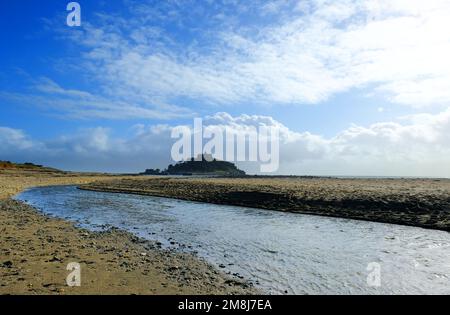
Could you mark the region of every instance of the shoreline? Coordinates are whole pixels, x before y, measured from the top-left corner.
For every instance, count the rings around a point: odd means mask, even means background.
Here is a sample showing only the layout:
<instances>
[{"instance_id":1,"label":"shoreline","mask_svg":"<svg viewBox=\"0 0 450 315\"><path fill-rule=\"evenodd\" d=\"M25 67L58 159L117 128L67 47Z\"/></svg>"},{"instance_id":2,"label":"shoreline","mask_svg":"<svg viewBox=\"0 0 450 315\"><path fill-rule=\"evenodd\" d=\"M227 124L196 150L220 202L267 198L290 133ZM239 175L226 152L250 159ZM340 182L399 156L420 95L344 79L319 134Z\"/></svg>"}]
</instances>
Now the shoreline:
<instances>
[{"instance_id":1,"label":"shoreline","mask_svg":"<svg viewBox=\"0 0 450 315\"><path fill-rule=\"evenodd\" d=\"M224 205L228 205L305 214L395 224L441 230L450 232L450 180L442 179L352 179L318 178L277 179L259 178L255 179L211 178L151 178L135 180L131 179L116 180L105 182L96 182L85 185L78 185L79 189L117 193L125 193L170 198Z\"/></svg>"},{"instance_id":2,"label":"shoreline","mask_svg":"<svg viewBox=\"0 0 450 315\"><path fill-rule=\"evenodd\" d=\"M120 294L165 294L224 295L237 294L241 295L254 294L259 291L248 282L224 273L204 260L192 254L170 249L164 249L157 243L139 238L128 232L113 228L100 232L94 232L78 227L72 222L48 216L36 209L22 202L11 199L13 195L25 189L41 186L85 184L97 180L109 180L118 176L87 176L71 174L71 176L34 174L26 179L20 174L16 176L5 175L0 172L0 178L7 189L0 187L0 294L43 294L47 295ZM70 262L78 262L81 266L81 287L69 287L66 283L66 278L70 272L65 269Z\"/></svg>"}]
</instances>

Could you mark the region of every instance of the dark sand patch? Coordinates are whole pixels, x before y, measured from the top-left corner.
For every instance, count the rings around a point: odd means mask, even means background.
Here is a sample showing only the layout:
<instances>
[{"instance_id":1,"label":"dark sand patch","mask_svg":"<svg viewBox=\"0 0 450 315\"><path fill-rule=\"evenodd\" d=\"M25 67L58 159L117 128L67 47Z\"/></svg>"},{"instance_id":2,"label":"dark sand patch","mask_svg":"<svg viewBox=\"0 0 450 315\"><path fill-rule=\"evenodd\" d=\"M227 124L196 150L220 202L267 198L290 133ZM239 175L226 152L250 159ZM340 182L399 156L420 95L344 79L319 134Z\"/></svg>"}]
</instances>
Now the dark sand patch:
<instances>
[{"instance_id":1,"label":"dark sand patch","mask_svg":"<svg viewBox=\"0 0 450 315\"><path fill-rule=\"evenodd\" d=\"M323 178L150 178L146 179L123 179L104 182L96 182L80 186L81 189L149 195L220 204L260 208L265 209L372 221L398 224L450 231L450 180L418 179L345 179Z\"/></svg>"}]
</instances>

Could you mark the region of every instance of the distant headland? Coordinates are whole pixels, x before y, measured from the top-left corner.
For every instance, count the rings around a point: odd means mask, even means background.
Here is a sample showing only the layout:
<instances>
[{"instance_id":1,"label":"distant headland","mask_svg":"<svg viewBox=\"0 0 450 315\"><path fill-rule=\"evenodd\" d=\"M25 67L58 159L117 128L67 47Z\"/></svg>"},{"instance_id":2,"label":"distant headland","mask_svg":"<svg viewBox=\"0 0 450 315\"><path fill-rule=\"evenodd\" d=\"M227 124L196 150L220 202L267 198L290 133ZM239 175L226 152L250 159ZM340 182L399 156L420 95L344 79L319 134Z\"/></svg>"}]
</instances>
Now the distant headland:
<instances>
[{"instance_id":1,"label":"distant headland","mask_svg":"<svg viewBox=\"0 0 450 315\"><path fill-rule=\"evenodd\" d=\"M38 171L61 172L60 170L53 168L28 162L24 163L16 163L9 161L4 161L0 160L0 170L15 170L34 171Z\"/></svg>"}]
</instances>

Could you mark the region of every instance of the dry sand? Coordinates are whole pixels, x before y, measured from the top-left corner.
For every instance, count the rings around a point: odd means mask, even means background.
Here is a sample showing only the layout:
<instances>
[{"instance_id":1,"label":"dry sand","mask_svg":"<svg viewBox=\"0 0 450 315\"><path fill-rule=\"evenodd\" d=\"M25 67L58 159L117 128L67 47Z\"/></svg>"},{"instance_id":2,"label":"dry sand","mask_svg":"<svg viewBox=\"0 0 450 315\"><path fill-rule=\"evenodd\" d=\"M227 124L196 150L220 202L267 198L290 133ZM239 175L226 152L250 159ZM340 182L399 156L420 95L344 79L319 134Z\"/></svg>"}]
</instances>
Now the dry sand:
<instances>
[{"instance_id":1,"label":"dry sand","mask_svg":"<svg viewBox=\"0 0 450 315\"><path fill-rule=\"evenodd\" d=\"M194 255L177 253L160 249L155 244L141 240L125 232L116 230L100 233L94 233L75 227L71 223L39 214L34 208L8 198L28 187L48 185L82 184L94 181L111 179L112 176L94 174L90 175L70 174L65 173L16 170L0 170L0 294L247 294L257 292L247 284L237 279L228 277ZM66 277L70 272L66 268L69 262L77 262L81 264L81 287L70 287L66 285Z\"/></svg>"},{"instance_id":2,"label":"dry sand","mask_svg":"<svg viewBox=\"0 0 450 315\"><path fill-rule=\"evenodd\" d=\"M450 231L450 180L446 179L348 179L326 178L306 178L294 177L288 178L249 177L245 178L150 178L146 180L122 179L105 182L97 182L82 186L83 189L116 192L122 192L176 198L188 200L259 208L282 211L365 220L415 226Z\"/></svg>"}]
</instances>

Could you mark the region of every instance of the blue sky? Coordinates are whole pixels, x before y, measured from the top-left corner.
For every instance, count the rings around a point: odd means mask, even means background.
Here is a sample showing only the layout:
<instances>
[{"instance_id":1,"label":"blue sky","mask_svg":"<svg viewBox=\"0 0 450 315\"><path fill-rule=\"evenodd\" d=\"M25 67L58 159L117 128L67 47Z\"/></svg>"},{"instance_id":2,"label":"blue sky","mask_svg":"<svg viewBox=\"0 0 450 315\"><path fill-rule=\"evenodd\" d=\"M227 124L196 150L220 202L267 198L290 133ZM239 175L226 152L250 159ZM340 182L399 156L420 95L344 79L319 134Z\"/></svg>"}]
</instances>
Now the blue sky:
<instances>
[{"instance_id":1,"label":"blue sky","mask_svg":"<svg viewBox=\"0 0 450 315\"><path fill-rule=\"evenodd\" d=\"M0 100L0 159L29 160L73 170L134 171L147 167L163 167L169 160L167 154L172 139L158 135L177 125L191 125L194 117L214 117L227 112L225 124L235 124L242 115L250 115L252 123L259 123L267 117L285 129L285 151L281 151L283 164L279 173L327 175L391 175L450 176L446 155L450 147L447 135L450 98L450 38L448 31L450 12L448 1L393 1L347 0L343 1L309 0L239 1L235 0L201 1L136 1L128 0L106 1L80 1L82 22L80 27L66 26L66 0L23 1L1 1ZM138 139L144 148L135 148Z\"/></svg>"}]
</instances>

